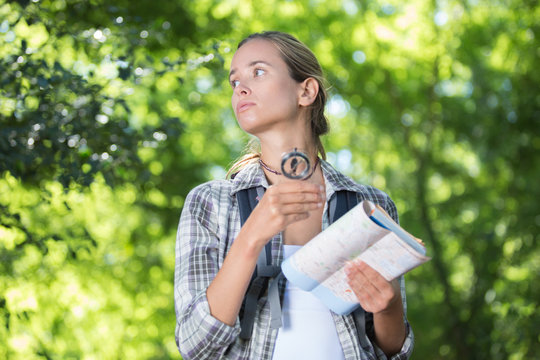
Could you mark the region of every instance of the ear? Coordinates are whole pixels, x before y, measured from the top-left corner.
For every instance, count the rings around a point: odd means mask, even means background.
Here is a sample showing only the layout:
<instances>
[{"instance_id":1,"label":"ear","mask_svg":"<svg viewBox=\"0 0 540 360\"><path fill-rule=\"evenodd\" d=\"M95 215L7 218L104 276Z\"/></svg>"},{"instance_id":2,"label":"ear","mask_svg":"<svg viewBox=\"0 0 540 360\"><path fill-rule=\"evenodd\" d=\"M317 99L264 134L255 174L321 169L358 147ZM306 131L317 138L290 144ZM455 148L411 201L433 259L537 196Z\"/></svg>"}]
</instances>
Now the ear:
<instances>
[{"instance_id":1,"label":"ear","mask_svg":"<svg viewBox=\"0 0 540 360\"><path fill-rule=\"evenodd\" d=\"M299 105L307 107L311 105L315 100L319 91L319 84L314 78L310 77L303 81L300 85L300 90Z\"/></svg>"}]
</instances>

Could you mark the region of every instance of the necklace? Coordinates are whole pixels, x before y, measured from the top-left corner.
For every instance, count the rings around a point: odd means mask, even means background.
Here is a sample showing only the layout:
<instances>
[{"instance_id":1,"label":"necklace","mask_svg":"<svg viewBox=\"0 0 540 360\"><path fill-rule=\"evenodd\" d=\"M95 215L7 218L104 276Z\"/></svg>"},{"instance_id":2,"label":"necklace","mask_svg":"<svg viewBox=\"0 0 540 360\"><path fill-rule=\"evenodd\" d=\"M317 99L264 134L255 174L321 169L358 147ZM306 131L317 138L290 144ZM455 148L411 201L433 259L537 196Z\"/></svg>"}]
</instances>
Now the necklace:
<instances>
[{"instance_id":1,"label":"necklace","mask_svg":"<svg viewBox=\"0 0 540 360\"><path fill-rule=\"evenodd\" d=\"M263 162L261 158L259 158L259 162L262 167L268 171L274 174L279 176L283 175L282 173L271 168L265 163ZM319 163L319 159L317 156L313 169L310 174L303 179L301 180L308 180L314 173Z\"/></svg>"}]
</instances>

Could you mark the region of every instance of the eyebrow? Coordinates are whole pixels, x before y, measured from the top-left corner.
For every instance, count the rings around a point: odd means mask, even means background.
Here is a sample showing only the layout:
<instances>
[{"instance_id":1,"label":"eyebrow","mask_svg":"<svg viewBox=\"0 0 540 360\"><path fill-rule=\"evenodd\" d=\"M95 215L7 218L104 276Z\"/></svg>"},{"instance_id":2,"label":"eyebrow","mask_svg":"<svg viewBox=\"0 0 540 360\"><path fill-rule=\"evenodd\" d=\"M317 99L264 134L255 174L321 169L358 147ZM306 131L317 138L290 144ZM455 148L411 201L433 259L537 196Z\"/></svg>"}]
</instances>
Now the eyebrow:
<instances>
[{"instance_id":1,"label":"eyebrow","mask_svg":"<svg viewBox=\"0 0 540 360\"><path fill-rule=\"evenodd\" d=\"M271 67L272 65L269 63L263 60L257 60L250 62L248 65L248 67L252 67L257 65L259 64L263 64ZM232 69L229 74L229 78L236 73L236 69Z\"/></svg>"}]
</instances>

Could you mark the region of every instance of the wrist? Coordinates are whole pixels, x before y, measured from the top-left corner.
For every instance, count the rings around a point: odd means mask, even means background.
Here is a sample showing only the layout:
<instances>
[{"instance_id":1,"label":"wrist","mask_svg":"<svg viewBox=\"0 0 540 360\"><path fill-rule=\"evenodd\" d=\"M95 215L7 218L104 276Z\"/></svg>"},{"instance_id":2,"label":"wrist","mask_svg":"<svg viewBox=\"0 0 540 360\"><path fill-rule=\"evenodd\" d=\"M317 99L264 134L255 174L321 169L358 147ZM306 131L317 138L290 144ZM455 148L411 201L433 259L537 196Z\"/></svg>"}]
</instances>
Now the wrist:
<instances>
[{"instance_id":1,"label":"wrist","mask_svg":"<svg viewBox=\"0 0 540 360\"><path fill-rule=\"evenodd\" d=\"M256 260L267 242L259 238L250 236L245 234L241 231L236 239L234 243L238 245L246 260L255 259Z\"/></svg>"},{"instance_id":2,"label":"wrist","mask_svg":"<svg viewBox=\"0 0 540 360\"><path fill-rule=\"evenodd\" d=\"M383 316L390 316L392 317L398 315L403 315L403 305L401 300L401 296L398 296L390 302L387 307L373 314L377 314Z\"/></svg>"}]
</instances>

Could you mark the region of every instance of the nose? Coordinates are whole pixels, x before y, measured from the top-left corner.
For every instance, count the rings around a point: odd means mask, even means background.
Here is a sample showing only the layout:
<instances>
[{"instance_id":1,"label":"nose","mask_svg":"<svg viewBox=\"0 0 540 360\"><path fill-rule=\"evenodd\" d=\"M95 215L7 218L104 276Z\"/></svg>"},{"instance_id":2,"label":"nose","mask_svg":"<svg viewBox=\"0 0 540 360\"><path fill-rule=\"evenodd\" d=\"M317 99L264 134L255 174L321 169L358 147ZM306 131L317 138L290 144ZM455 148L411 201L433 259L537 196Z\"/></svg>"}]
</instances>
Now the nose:
<instances>
[{"instance_id":1,"label":"nose","mask_svg":"<svg viewBox=\"0 0 540 360\"><path fill-rule=\"evenodd\" d=\"M233 91L235 91L237 95L245 96L250 94L251 92L251 90L248 85L244 82L240 81Z\"/></svg>"}]
</instances>

